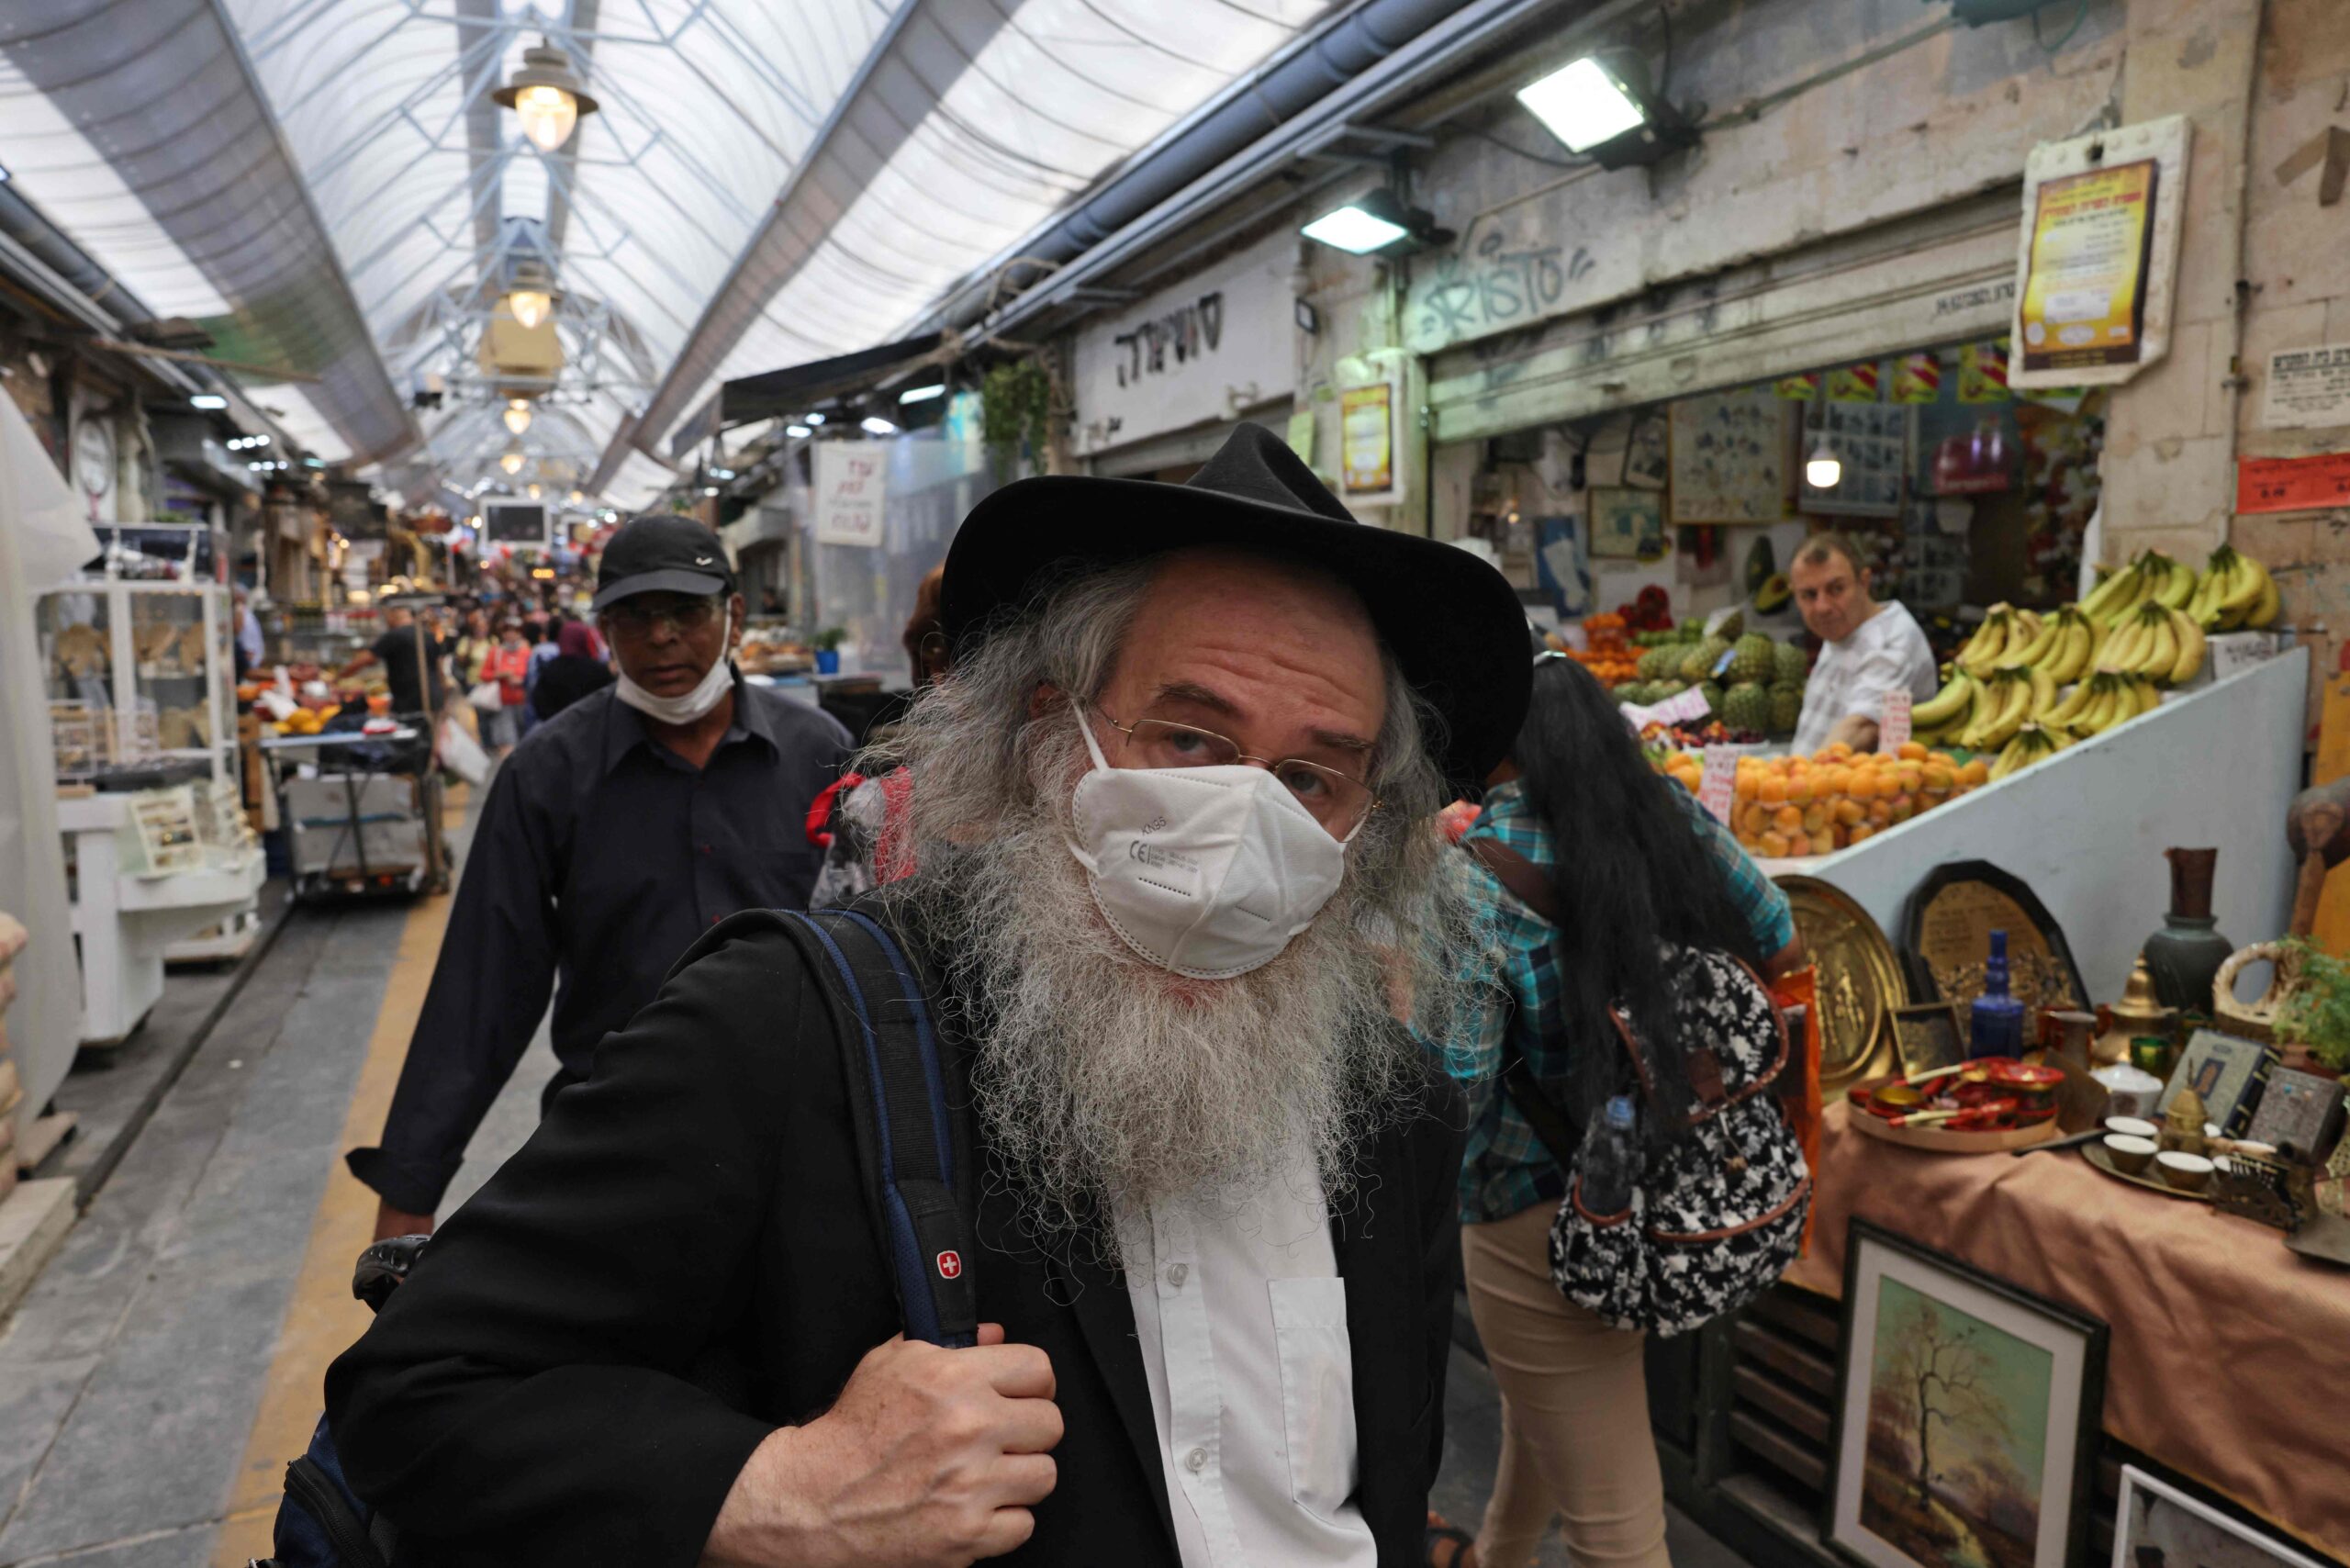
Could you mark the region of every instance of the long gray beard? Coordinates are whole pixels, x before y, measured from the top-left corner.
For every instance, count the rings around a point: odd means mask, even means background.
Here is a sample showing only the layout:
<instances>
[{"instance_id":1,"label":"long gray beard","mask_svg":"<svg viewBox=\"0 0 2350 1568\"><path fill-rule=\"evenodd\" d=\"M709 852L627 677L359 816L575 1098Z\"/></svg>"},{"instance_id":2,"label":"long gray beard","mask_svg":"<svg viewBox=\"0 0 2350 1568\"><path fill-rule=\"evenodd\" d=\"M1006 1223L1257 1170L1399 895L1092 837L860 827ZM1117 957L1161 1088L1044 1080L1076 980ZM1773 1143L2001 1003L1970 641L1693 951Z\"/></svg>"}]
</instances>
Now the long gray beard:
<instances>
[{"instance_id":1,"label":"long gray beard","mask_svg":"<svg viewBox=\"0 0 2350 1568\"><path fill-rule=\"evenodd\" d=\"M1414 1050L1389 1014L1380 952L1358 934L1357 907L1345 888L1278 958L1247 975L1216 982L1182 980L1136 956L1106 924L1050 807L1038 807L954 848L928 845L916 893L979 1034L974 1057L973 1093L997 1177L1012 1182L1030 1239L1051 1247L1068 1243L1115 1264L1114 1211L1173 1201L1207 1218L1230 1215L1269 1183L1318 1175L1324 1201L1338 1209L1352 1196L1354 1157L1364 1140L1411 1105Z\"/></svg>"}]
</instances>

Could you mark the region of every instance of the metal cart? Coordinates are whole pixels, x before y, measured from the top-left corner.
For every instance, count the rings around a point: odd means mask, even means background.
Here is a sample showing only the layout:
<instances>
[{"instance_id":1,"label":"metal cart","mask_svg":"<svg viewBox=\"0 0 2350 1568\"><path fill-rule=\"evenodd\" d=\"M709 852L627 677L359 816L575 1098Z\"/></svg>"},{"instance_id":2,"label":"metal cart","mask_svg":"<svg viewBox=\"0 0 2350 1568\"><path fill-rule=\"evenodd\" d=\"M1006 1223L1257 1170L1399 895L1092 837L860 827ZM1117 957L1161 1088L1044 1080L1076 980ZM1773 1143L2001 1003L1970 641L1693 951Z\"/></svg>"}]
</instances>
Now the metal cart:
<instances>
[{"instance_id":1,"label":"metal cart","mask_svg":"<svg viewBox=\"0 0 2350 1568\"><path fill-rule=\"evenodd\" d=\"M442 830L442 791L429 732L409 723L394 731L374 735L354 732L264 738L259 744L272 768L290 848L294 897L308 900L337 895L370 897L446 891L449 885L448 858Z\"/></svg>"}]
</instances>

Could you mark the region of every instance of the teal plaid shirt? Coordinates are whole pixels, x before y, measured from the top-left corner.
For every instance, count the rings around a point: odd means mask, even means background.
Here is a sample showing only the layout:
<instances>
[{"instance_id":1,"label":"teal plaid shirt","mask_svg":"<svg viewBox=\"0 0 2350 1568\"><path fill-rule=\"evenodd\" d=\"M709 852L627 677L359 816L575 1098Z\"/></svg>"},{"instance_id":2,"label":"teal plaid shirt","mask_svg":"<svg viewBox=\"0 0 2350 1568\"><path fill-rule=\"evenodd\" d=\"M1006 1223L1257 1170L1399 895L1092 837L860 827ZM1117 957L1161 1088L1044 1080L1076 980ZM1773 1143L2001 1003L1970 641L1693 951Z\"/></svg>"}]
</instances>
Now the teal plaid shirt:
<instances>
[{"instance_id":1,"label":"teal plaid shirt","mask_svg":"<svg viewBox=\"0 0 2350 1568\"><path fill-rule=\"evenodd\" d=\"M1456 856L1452 874L1464 879L1490 940L1461 957L1463 978L1479 984L1484 1000L1465 1036L1438 1045L1422 1038L1465 1091L1471 1114L1460 1185L1460 1217L1468 1224L1499 1220L1564 1194L1563 1176L1498 1082L1506 1047L1513 1045L1540 1080L1557 1080L1568 1072L1558 972L1553 926L1520 903L1471 854ZM1729 832L1676 783L1671 788L1719 864L1733 902L1745 917L1762 955L1776 954L1795 937L1792 915L1785 895L1761 872ZM1462 842L1491 838L1548 872L1556 862L1551 836L1514 783L1494 788Z\"/></svg>"}]
</instances>

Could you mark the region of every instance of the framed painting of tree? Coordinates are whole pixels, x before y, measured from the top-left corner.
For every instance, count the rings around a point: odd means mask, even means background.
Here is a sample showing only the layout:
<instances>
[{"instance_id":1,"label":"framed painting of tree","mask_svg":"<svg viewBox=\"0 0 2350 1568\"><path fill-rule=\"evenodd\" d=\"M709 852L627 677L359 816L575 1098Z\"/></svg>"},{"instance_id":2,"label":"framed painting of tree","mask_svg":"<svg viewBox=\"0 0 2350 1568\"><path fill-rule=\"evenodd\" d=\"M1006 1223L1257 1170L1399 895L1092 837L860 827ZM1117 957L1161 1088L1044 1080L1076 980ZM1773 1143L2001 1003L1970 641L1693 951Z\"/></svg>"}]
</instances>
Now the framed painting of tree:
<instances>
[{"instance_id":1,"label":"framed painting of tree","mask_svg":"<svg viewBox=\"0 0 2350 1568\"><path fill-rule=\"evenodd\" d=\"M1872 1568L2080 1568L2087 1536L2093 1466L2099 1440L2108 1326L1865 1221L1853 1221L1846 1251L1842 1331L1824 1536L1844 1557Z\"/></svg>"}]
</instances>

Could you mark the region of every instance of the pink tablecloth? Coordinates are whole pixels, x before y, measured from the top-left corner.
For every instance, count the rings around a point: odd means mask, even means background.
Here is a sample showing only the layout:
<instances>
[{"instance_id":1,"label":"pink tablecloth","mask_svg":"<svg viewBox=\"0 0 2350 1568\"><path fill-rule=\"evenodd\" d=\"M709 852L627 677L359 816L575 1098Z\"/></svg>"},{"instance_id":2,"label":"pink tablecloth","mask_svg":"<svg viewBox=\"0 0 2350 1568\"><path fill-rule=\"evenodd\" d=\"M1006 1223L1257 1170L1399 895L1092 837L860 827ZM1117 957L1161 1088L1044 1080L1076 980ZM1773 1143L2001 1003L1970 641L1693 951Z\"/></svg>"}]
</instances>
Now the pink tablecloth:
<instances>
[{"instance_id":1,"label":"pink tablecloth","mask_svg":"<svg viewBox=\"0 0 2350 1568\"><path fill-rule=\"evenodd\" d=\"M1958 1157L1915 1153L1852 1131L1846 1104L1828 1110L1810 1254L1788 1272L1789 1283L1841 1297L1847 1223L1856 1215L2111 1325L2103 1424L2120 1440L2221 1490L2284 1529L2339 1557L2350 1558L2350 1272L2287 1251L2281 1232L2112 1180L2072 1152Z\"/></svg>"}]
</instances>

